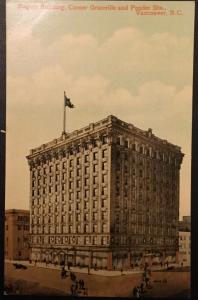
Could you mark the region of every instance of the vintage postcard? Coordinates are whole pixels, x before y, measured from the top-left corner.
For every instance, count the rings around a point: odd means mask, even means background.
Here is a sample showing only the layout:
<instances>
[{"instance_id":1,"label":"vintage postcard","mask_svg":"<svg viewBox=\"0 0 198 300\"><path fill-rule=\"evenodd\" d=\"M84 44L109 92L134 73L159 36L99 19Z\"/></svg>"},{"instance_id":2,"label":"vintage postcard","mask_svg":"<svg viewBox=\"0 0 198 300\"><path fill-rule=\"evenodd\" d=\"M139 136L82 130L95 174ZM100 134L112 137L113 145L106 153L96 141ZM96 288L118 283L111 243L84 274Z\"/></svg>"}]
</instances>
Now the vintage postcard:
<instances>
[{"instance_id":1,"label":"vintage postcard","mask_svg":"<svg viewBox=\"0 0 198 300\"><path fill-rule=\"evenodd\" d=\"M155 297L190 297L191 257L191 154L194 27L195 1L91 1L13 0L7 2L7 93L5 239L4 250L5 254L4 295L51 295L89 297Z\"/></svg>"}]
</instances>

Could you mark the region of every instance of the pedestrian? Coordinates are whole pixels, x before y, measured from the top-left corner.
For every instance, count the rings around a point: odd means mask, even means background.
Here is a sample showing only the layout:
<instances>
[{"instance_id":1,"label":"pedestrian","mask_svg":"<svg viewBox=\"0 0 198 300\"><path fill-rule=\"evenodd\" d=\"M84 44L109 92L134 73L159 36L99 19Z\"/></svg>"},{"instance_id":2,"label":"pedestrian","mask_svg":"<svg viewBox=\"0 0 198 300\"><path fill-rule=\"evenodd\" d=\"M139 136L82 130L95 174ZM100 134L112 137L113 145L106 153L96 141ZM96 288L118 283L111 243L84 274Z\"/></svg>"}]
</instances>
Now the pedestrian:
<instances>
[{"instance_id":1,"label":"pedestrian","mask_svg":"<svg viewBox=\"0 0 198 300\"><path fill-rule=\"evenodd\" d=\"M144 292L144 282L142 282L140 286L140 291L142 295Z\"/></svg>"},{"instance_id":2,"label":"pedestrian","mask_svg":"<svg viewBox=\"0 0 198 300\"><path fill-rule=\"evenodd\" d=\"M145 279L146 286L148 289L149 283L149 278L147 276Z\"/></svg>"},{"instance_id":3,"label":"pedestrian","mask_svg":"<svg viewBox=\"0 0 198 300\"><path fill-rule=\"evenodd\" d=\"M121 270L120 269L121 272L121 276L123 272L123 271L122 267Z\"/></svg>"},{"instance_id":4,"label":"pedestrian","mask_svg":"<svg viewBox=\"0 0 198 300\"><path fill-rule=\"evenodd\" d=\"M140 298L140 290L139 286L137 286L136 293L136 298Z\"/></svg>"},{"instance_id":5,"label":"pedestrian","mask_svg":"<svg viewBox=\"0 0 198 300\"><path fill-rule=\"evenodd\" d=\"M71 293L71 295L74 295L74 290L73 283L70 287Z\"/></svg>"},{"instance_id":6,"label":"pedestrian","mask_svg":"<svg viewBox=\"0 0 198 300\"><path fill-rule=\"evenodd\" d=\"M66 277L66 272L64 267L62 267L61 273L61 277L62 279Z\"/></svg>"},{"instance_id":7,"label":"pedestrian","mask_svg":"<svg viewBox=\"0 0 198 300\"><path fill-rule=\"evenodd\" d=\"M88 288L85 288L84 291L84 295L87 296L88 296Z\"/></svg>"},{"instance_id":8,"label":"pedestrian","mask_svg":"<svg viewBox=\"0 0 198 300\"><path fill-rule=\"evenodd\" d=\"M78 282L79 282L79 289L83 288L82 287L82 283L80 278Z\"/></svg>"},{"instance_id":9,"label":"pedestrian","mask_svg":"<svg viewBox=\"0 0 198 300\"><path fill-rule=\"evenodd\" d=\"M84 280L81 280L82 285L82 289L84 289Z\"/></svg>"},{"instance_id":10,"label":"pedestrian","mask_svg":"<svg viewBox=\"0 0 198 300\"><path fill-rule=\"evenodd\" d=\"M76 279L75 284L76 290L78 290L78 285L79 283Z\"/></svg>"},{"instance_id":11,"label":"pedestrian","mask_svg":"<svg viewBox=\"0 0 198 300\"><path fill-rule=\"evenodd\" d=\"M137 289L136 285L133 289L133 296L136 297Z\"/></svg>"}]
</instances>

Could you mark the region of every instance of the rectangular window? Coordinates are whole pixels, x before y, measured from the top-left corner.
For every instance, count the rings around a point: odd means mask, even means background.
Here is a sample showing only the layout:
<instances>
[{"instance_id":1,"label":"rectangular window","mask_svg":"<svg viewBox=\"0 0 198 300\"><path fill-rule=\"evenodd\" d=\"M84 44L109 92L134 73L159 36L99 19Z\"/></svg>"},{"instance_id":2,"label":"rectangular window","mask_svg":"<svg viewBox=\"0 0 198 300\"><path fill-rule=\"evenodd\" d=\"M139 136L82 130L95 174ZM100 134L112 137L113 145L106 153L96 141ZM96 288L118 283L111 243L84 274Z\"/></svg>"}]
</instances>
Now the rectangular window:
<instances>
[{"instance_id":1,"label":"rectangular window","mask_svg":"<svg viewBox=\"0 0 198 300\"><path fill-rule=\"evenodd\" d=\"M107 224L103 223L105 224L102 224L102 232L105 233L107 232Z\"/></svg>"},{"instance_id":2,"label":"rectangular window","mask_svg":"<svg viewBox=\"0 0 198 300\"><path fill-rule=\"evenodd\" d=\"M98 165L96 164L94 164L93 169L94 172L97 172L98 170Z\"/></svg>"},{"instance_id":3,"label":"rectangular window","mask_svg":"<svg viewBox=\"0 0 198 300\"><path fill-rule=\"evenodd\" d=\"M79 180L77 180L76 185L78 189L80 186L81 181Z\"/></svg>"},{"instance_id":4,"label":"rectangular window","mask_svg":"<svg viewBox=\"0 0 198 300\"><path fill-rule=\"evenodd\" d=\"M116 142L117 145L120 145L121 144L121 140L120 137L117 137Z\"/></svg>"},{"instance_id":5,"label":"rectangular window","mask_svg":"<svg viewBox=\"0 0 198 300\"><path fill-rule=\"evenodd\" d=\"M95 189L94 187L93 191L93 195L94 197L98 195L98 189Z\"/></svg>"},{"instance_id":6,"label":"rectangular window","mask_svg":"<svg viewBox=\"0 0 198 300\"><path fill-rule=\"evenodd\" d=\"M93 201L93 208L97 208L97 201Z\"/></svg>"},{"instance_id":7,"label":"rectangular window","mask_svg":"<svg viewBox=\"0 0 198 300\"><path fill-rule=\"evenodd\" d=\"M127 149L129 146L129 141L127 140L125 140L124 144Z\"/></svg>"},{"instance_id":8,"label":"rectangular window","mask_svg":"<svg viewBox=\"0 0 198 300\"><path fill-rule=\"evenodd\" d=\"M69 200L72 201L73 199L73 193L69 193Z\"/></svg>"},{"instance_id":9,"label":"rectangular window","mask_svg":"<svg viewBox=\"0 0 198 300\"><path fill-rule=\"evenodd\" d=\"M81 169L79 167L77 170L77 176L80 176L81 174Z\"/></svg>"},{"instance_id":10,"label":"rectangular window","mask_svg":"<svg viewBox=\"0 0 198 300\"><path fill-rule=\"evenodd\" d=\"M84 209L87 209L88 207L88 201L84 201Z\"/></svg>"},{"instance_id":11,"label":"rectangular window","mask_svg":"<svg viewBox=\"0 0 198 300\"><path fill-rule=\"evenodd\" d=\"M97 245L97 237L93 237L93 244L96 245ZM97 228L96 231L94 232L97 232Z\"/></svg>"},{"instance_id":12,"label":"rectangular window","mask_svg":"<svg viewBox=\"0 0 198 300\"><path fill-rule=\"evenodd\" d=\"M81 226L79 224L77 227L77 233L81 233Z\"/></svg>"},{"instance_id":13,"label":"rectangular window","mask_svg":"<svg viewBox=\"0 0 198 300\"><path fill-rule=\"evenodd\" d=\"M107 183L107 175L104 175L103 173L102 178L102 183Z\"/></svg>"},{"instance_id":14,"label":"rectangular window","mask_svg":"<svg viewBox=\"0 0 198 300\"><path fill-rule=\"evenodd\" d=\"M88 224L85 224L84 228L84 232L87 233L89 232L89 229Z\"/></svg>"},{"instance_id":15,"label":"rectangular window","mask_svg":"<svg viewBox=\"0 0 198 300\"><path fill-rule=\"evenodd\" d=\"M85 155L85 162L88 162L89 160L89 155Z\"/></svg>"},{"instance_id":16,"label":"rectangular window","mask_svg":"<svg viewBox=\"0 0 198 300\"><path fill-rule=\"evenodd\" d=\"M73 217L72 214L69 214L68 217L68 221L71 222L73 221Z\"/></svg>"},{"instance_id":17,"label":"rectangular window","mask_svg":"<svg viewBox=\"0 0 198 300\"><path fill-rule=\"evenodd\" d=\"M96 160L98 159L98 152L94 152L93 155L93 159Z\"/></svg>"},{"instance_id":18,"label":"rectangular window","mask_svg":"<svg viewBox=\"0 0 198 300\"><path fill-rule=\"evenodd\" d=\"M107 200L106 199L102 199L101 201L101 205L102 207L106 207L107 205Z\"/></svg>"},{"instance_id":19,"label":"rectangular window","mask_svg":"<svg viewBox=\"0 0 198 300\"><path fill-rule=\"evenodd\" d=\"M84 193L85 198L89 198L89 190L85 190Z\"/></svg>"},{"instance_id":20,"label":"rectangular window","mask_svg":"<svg viewBox=\"0 0 198 300\"><path fill-rule=\"evenodd\" d=\"M104 220L106 219L107 215L107 213L106 212L102 212L101 215L101 219Z\"/></svg>"},{"instance_id":21,"label":"rectangular window","mask_svg":"<svg viewBox=\"0 0 198 300\"><path fill-rule=\"evenodd\" d=\"M85 186L88 186L89 184L89 179L87 178L85 178Z\"/></svg>"},{"instance_id":22,"label":"rectangular window","mask_svg":"<svg viewBox=\"0 0 198 300\"><path fill-rule=\"evenodd\" d=\"M98 227L95 223L93 226L93 232L96 233L97 233L98 229Z\"/></svg>"},{"instance_id":23,"label":"rectangular window","mask_svg":"<svg viewBox=\"0 0 198 300\"><path fill-rule=\"evenodd\" d=\"M84 221L88 221L88 217L89 217L88 213L85 213L84 216Z\"/></svg>"},{"instance_id":24,"label":"rectangular window","mask_svg":"<svg viewBox=\"0 0 198 300\"><path fill-rule=\"evenodd\" d=\"M107 149L104 149L102 152L102 156L103 158L107 157L107 152L108 154Z\"/></svg>"},{"instance_id":25,"label":"rectangular window","mask_svg":"<svg viewBox=\"0 0 198 300\"><path fill-rule=\"evenodd\" d=\"M95 213L97 212L93 213L93 220L96 221L97 219L97 213Z\"/></svg>"},{"instance_id":26,"label":"rectangular window","mask_svg":"<svg viewBox=\"0 0 198 300\"><path fill-rule=\"evenodd\" d=\"M93 184L96 184L98 182L98 178L99 177L95 176L93 178Z\"/></svg>"},{"instance_id":27,"label":"rectangular window","mask_svg":"<svg viewBox=\"0 0 198 300\"><path fill-rule=\"evenodd\" d=\"M107 163L103 162L102 165L102 170L107 170Z\"/></svg>"},{"instance_id":28,"label":"rectangular window","mask_svg":"<svg viewBox=\"0 0 198 300\"><path fill-rule=\"evenodd\" d=\"M85 167L85 174L88 175L89 173L89 167Z\"/></svg>"},{"instance_id":29,"label":"rectangular window","mask_svg":"<svg viewBox=\"0 0 198 300\"><path fill-rule=\"evenodd\" d=\"M77 193L77 199L80 200L81 196L81 192L79 190Z\"/></svg>"},{"instance_id":30,"label":"rectangular window","mask_svg":"<svg viewBox=\"0 0 198 300\"><path fill-rule=\"evenodd\" d=\"M76 214L76 221L80 221L81 217L80 219L81 215L79 214L80 213Z\"/></svg>"}]
</instances>

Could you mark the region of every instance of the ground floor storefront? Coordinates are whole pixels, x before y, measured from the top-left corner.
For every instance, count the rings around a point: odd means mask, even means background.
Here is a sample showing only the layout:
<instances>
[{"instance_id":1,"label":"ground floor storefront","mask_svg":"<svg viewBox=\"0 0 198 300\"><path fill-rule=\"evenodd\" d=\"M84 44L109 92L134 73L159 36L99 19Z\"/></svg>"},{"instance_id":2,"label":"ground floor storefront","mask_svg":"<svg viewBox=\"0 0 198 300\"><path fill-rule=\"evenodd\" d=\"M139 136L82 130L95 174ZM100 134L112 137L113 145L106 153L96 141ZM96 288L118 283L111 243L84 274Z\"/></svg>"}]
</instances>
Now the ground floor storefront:
<instances>
[{"instance_id":1,"label":"ground floor storefront","mask_svg":"<svg viewBox=\"0 0 198 300\"><path fill-rule=\"evenodd\" d=\"M136 251L128 249L118 248L111 249L107 248L79 248L75 247L69 248L40 248L31 248L30 260L32 261L50 263L57 265L62 265L95 268L111 270L122 269L130 269L136 267L143 267L146 263L148 266L173 263L177 263L177 252L171 251L166 251L160 250L150 251L142 250Z\"/></svg>"}]
</instances>

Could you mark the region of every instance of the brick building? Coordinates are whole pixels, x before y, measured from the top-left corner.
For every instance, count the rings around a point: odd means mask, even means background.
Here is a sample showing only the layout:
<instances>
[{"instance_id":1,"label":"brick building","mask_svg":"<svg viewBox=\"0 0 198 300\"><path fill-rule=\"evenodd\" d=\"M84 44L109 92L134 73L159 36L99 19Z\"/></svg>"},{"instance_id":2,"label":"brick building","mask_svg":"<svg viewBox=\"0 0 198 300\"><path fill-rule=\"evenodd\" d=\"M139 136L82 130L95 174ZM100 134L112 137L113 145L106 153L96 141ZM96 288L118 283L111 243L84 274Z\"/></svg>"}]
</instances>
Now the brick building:
<instances>
[{"instance_id":1,"label":"brick building","mask_svg":"<svg viewBox=\"0 0 198 300\"><path fill-rule=\"evenodd\" d=\"M25 260L29 259L29 240L28 242L29 234L29 219L30 219L28 210L10 209L5 211L5 238L4 247L5 255L5 259L14 260Z\"/></svg>"},{"instance_id":2,"label":"brick building","mask_svg":"<svg viewBox=\"0 0 198 300\"><path fill-rule=\"evenodd\" d=\"M30 168L30 229L31 259L36 260L45 260L59 263L63 261L67 264L97 266L109 269L121 267L127 267L157 258L174 260L177 255L179 248L178 238L179 202L179 180L180 168L183 156L179 147L155 136L150 129L144 131L113 116L109 116L98 122L90 124L86 127L61 137L32 150L27 157Z\"/></svg>"}]
</instances>

